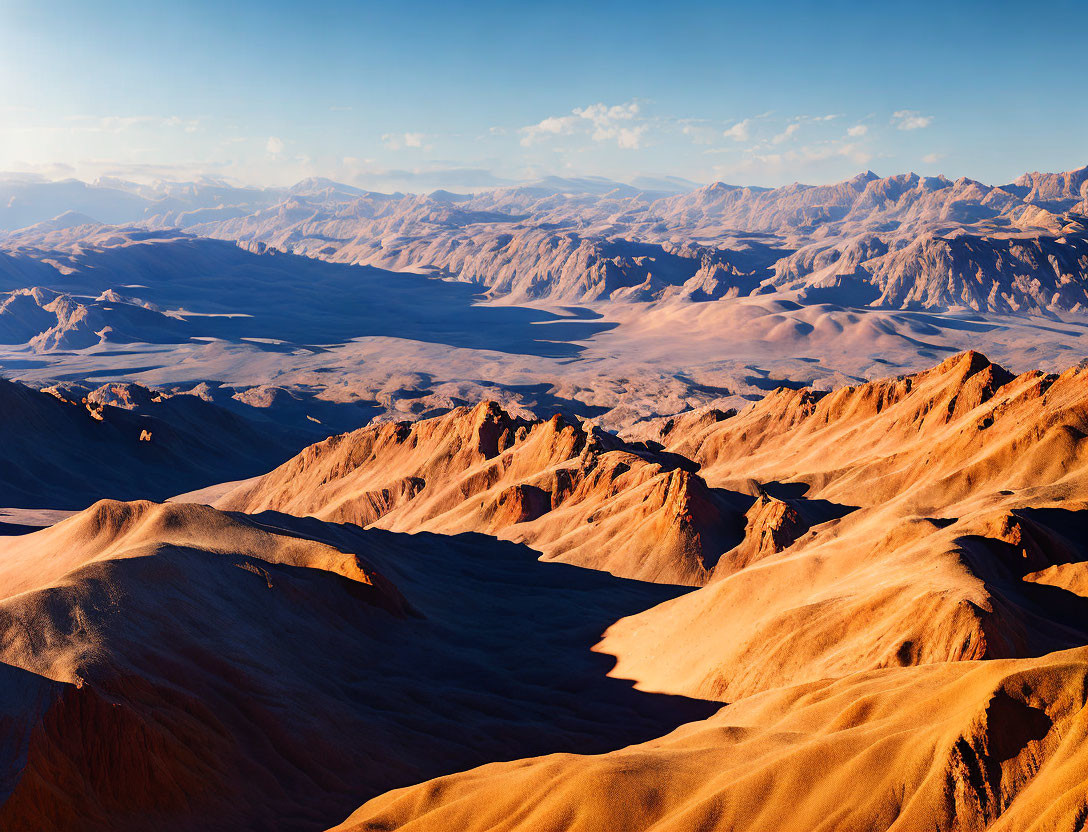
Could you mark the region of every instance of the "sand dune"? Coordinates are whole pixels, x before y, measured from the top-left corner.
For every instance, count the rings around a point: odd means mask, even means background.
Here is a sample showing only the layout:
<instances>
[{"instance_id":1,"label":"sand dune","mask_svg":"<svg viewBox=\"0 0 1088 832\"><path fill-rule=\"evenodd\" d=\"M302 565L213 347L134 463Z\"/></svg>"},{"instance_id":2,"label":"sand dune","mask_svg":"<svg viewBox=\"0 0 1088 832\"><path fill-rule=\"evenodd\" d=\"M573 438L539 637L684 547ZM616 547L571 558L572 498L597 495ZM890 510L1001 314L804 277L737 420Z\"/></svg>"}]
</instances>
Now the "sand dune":
<instances>
[{"instance_id":1,"label":"sand dune","mask_svg":"<svg viewBox=\"0 0 1088 832\"><path fill-rule=\"evenodd\" d=\"M1088 376L1080 365L1057 375L1030 371L1015 377L977 352L966 352L922 373L822 392L780 389L730 419L708 424L696 422L690 432L678 424L668 436L668 448L701 463L701 472L712 484L724 485L744 476L808 485L807 495L864 506L895 500L915 512L954 511L956 504L977 494L992 494L1001 490L1026 491L1035 499L1084 497L1083 477L1077 475L1085 463L1079 437L1085 426Z\"/></svg>"},{"instance_id":2,"label":"sand dune","mask_svg":"<svg viewBox=\"0 0 1088 832\"><path fill-rule=\"evenodd\" d=\"M1081 469L1085 387L1081 370L1014 377L976 353L964 353L924 373L829 392L780 390L742 412L671 420L660 436L674 451L692 453L710 485L729 486L749 477L764 489L748 513L748 536L723 558L706 586L615 623L595 650L618 657L611 675L635 681L638 689L716 699L728 704L716 715L654 741L596 756L559 755L492 765L389 793L366 803L336 830L381 829L579 830L1042 829L1076 828L1088 810L1083 784L1087 663L1085 511ZM810 506L852 506L806 528L792 502L802 492Z\"/></svg>"},{"instance_id":3,"label":"sand dune","mask_svg":"<svg viewBox=\"0 0 1088 832\"><path fill-rule=\"evenodd\" d=\"M651 738L714 709L704 704L640 693L604 674L610 662L587 649L610 620L677 595L678 589L631 582L557 564L542 564L523 548L478 537L407 536L269 514L250 517L223 513L205 506L103 501L49 529L0 541L0 679L4 686L0 827L6 830L209 829L321 829L347 814L360 797L492 760L563 750L606 749Z\"/></svg>"},{"instance_id":4,"label":"sand dune","mask_svg":"<svg viewBox=\"0 0 1088 832\"><path fill-rule=\"evenodd\" d=\"M386 794L367 803L334 830L345 832L382 829L516 832L545 829L680 832L696 829L759 832L767 830L1031 830L1075 829L1084 821L1087 762L1083 748L1088 720L1084 692L1088 654L1082 649L1031 660L957 663L878 671L777 690L736 702L708 720L686 725L664 738L599 756L556 755L488 766Z\"/></svg>"},{"instance_id":5,"label":"sand dune","mask_svg":"<svg viewBox=\"0 0 1088 832\"><path fill-rule=\"evenodd\" d=\"M776 489L858 509L810 531L778 555L729 573L689 597L614 625L599 648L618 657L617 673L645 688L732 700L767 688L882 666L1037 654L1085 643L1079 599L1039 587L1031 574L1042 571L1069 586L1079 585L1085 558L1069 527L1085 518L1083 427L1088 410L1084 372L1075 369L1056 377L1033 372L1015 378L976 353L965 353L921 374L821 394L781 390L729 419L676 424L668 435L669 447L702 463L701 473L711 485L727 487L753 478Z\"/></svg>"},{"instance_id":6,"label":"sand dune","mask_svg":"<svg viewBox=\"0 0 1088 832\"><path fill-rule=\"evenodd\" d=\"M383 425L326 441L220 499L222 508L250 511L276 510L405 531L482 532L524 542L549 558L636 578L709 586L611 627L599 649L618 657L616 673L649 690L727 700L769 688L890 665L1039 654L1084 643L1079 607L1056 605L1026 574L1055 568L1051 579L1077 583L1077 558L1057 544L1048 515L1024 515L1023 511L1079 511L1082 449L1076 438L1088 411L1083 373L1011 375L976 353L964 353L927 372L825 393L779 390L740 413L675 419L660 437L673 457L556 420L522 421L489 404L414 424ZM1042 540L1027 572L1007 551L1029 539ZM693 474L685 454L703 467Z\"/></svg>"},{"instance_id":7,"label":"sand dune","mask_svg":"<svg viewBox=\"0 0 1088 832\"><path fill-rule=\"evenodd\" d=\"M43 531L0 540L0 665L8 736L0 825L14 829L195 829L327 829L360 807L340 829L1016 829L1073 828L1088 808L1083 790L1088 579L1081 447L1087 410L1083 370L1015 375L968 351L925 372L828 391L780 389L741 411L695 413L659 424L654 442L627 443L593 426L510 414L491 402L420 422L376 425L323 441L209 505L103 501ZM693 590L611 576L602 571L701 585Z\"/></svg>"}]
</instances>

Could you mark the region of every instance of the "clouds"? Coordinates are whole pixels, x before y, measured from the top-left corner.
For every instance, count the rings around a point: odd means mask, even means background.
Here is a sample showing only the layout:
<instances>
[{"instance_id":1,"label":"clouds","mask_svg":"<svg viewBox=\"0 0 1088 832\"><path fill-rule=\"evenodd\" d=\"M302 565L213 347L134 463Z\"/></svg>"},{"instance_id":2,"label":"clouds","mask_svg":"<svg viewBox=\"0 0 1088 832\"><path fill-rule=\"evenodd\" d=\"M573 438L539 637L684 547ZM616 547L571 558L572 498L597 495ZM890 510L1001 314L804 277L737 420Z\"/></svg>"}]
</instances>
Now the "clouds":
<instances>
[{"instance_id":1,"label":"clouds","mask_svg":"<svg viewBox=\"0 0 1088 832\"><path fill-rule=\"evenodd\" d=\"M877 157L886 169L910 169L933 145L917 147L917 132L937 121L924 111L912 110L809 113L722 111L710 104L699 110L671 113L648 99L632 98L617 104L606 99L573 107L567 112L508 122L450 123L398 123L390 113L385 124L345 109L343 133L315 140L311 133L276 119L243 131L235 118L196 117L192 114L158 116L114 114L48 118L23 115L18 123L0 121L0 169L35 170L52 161L70 166L76 177L101 172L107 167L148 178L161 171L165 177L203 171L254 184L285 184L310 176L324 176L371 189L415 191L439 188L467 191L548 175L579 177L599 175L623 182L643 174L677 174L700 182L725 177L738 184L775 186L795 181L815 182L848 179ZM934 166L941 157L930 154L921 162Z\"/></svg>"},{"instance_id":2,"label":"clouds","mask_svg":"<svg viewBox=\"0 0 1088 832\"><path fill-rule=\"evenodd\" d=\"M809 144L783 151L752 149L735 161L713 166L714 177L721 179L733 179L739 177L753 184L766 184L770 185L791 181L802 181L810 178L825 179L843 178L865 166L872 160L872 154L864 145L841 138Z\"/></svg>"},{"instance_id":3,"label":"clouds","mask_svg":"<svg viewBox=\"0 0 1088 832\"><path fill-rule=\"evenodd\" d=\"M819 115L798 115L787 118L778 117L772 112L765 112L730 122L726 122L727 126L719 132L715 132L705 125L694 126L688 125L684 127L682 132L686 135L690 135L697 144L716 144L710 137L728 140L725 147L706 152L730 152L729 142L741 144L754 142L752 149L767 145L779 145L793 142L806 127L825 125L841 117L838 113Z\"/></svg>"},{"instance_id":4,"label":"clouds","mask_svg":"<svg viewBox=\"0 0 1088 832\"><path fill-rule=\"evenodd\" d=\"M744 142L749 140L751 135L751 126L752 120L746 118L734 124L722 133L723 136L738 142Z\"/></svg>"},{"instance_id":5,"label":"clouds","mask_svg":"<svg viewBox=\"0 0 1088 832\"><path fill-rule=\"evenodd\" d=\"M729 124L720 134L723 143L710 146L702 153L724 155L728 160L716 164L710 169L715 178L756 185L778 185L793 181L805 181L847 178L866 166L875 155L866 125L856 124L845 129L837 123L844 117L840 112L817 115L804 114L787 117L777 116L773 113L763 113L744 118Z\"/></svg>"},{"instance_id":6,"label":"clouds","mask_svg":"<svg viewBox=\"0 0 1088 832\"><path fill-rule=\"evenodd\" d=\"M592 124L591 139L596 142L606 142L615 140L619 148L632 149L638 148L643 134L648 126L644 123L635 123L639 115L639 103L632 101L625 104L608 107L603 104L596 104L573 111L574 115Z\"/></svg>"},{"instance_id":7,"label":"clouds","mask_svg":"<svg viewBox=\"0 0 1088 832\"><path fill-rule=\"evenodd\" d=\"M890 123L899 130L905 131L909 131L921 129L928 127L933 120L933 116L924 116L919 111L913 110L899 110L894 113L891 119Z\"/></svg>"},{"instance_id":8,"label":"clouds","mask_svg":"<svg viewBox=\"0 0 1088 832\"><path fill-rule=\"evenodd\" d=\"M574 108L569 115L547 117L535 124L520 128L520 144L524 147L531 147L554 137L580 135L596 143L615 143L620 149L637 149L641 146L643 138L650 125L642 116L638 101L633 100L623 104L609 106L603 103Z\"/></svg>"},{"instance_id":9,"label":"clouds","mask_svg":"<svg viewBox=\"0 0 1088 832\"><path fill-rule=\"evenodd\" d=\"M386 133L382 135L382 142L385 147L391 150L400 150L408 148L413 149L418 149L423 147L425 134L420 132L407 132L398 134L390 133Z\"/></svg>"},{"instance_id":10,"label":"clouds","mask_svg":"<svg viewBox=\"0 0 1088 832\"><path fill-rule=\"evenodd\" d=\"M555 136L573 133L579 117L573 116L563 116L561 117L548 117L536 124L523 127L520 130L522 137L520 142L522 146L528 147L541 141L550 136Z\"/></svg>"},{"instance_id":11,"label":"clouds","mask_svg":"<svg viewBox=\"0 0 1088 832\"><path fill-rule=\"evenodd\" d=\"M180 128L186 133L194 133L200 128L200 119L183 119L177 116L171 116L163 121L163 125L167 127Z\"/></svg>"},{"instance_id":12,"label":"clouds","mask_svg":"<svg viewBox=\"0 0 1088 832\"><path fill-rule=\"evenodd\" d=\"M787 126L784 131L774 136L771 140L773 144L780 144L788 140L796 133L800 130L801 126L797 121L788 125Z\"/></svg>"}]
</instances>

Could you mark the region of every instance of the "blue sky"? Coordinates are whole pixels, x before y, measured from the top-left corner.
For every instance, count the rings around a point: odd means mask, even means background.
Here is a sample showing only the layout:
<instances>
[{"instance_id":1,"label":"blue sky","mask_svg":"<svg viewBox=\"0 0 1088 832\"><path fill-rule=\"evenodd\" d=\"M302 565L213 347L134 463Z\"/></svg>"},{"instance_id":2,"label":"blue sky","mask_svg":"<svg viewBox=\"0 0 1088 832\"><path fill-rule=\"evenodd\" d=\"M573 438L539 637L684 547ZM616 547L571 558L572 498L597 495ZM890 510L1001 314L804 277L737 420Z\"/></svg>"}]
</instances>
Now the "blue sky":
<instances>
[{"instance_id":1,"label":"blue sky","mask_svg":"<svg viewBox=\"0 0 1088 832\"><path fill-rule=\"evenodd\" d=\"M726 2L386 2L128 2L124 0L0 0L0 170L62 176L190 179L204 174L259 184L286 184L314 174L381 190L473 189L546 175L658 176L764 185L835 181L869 168L883 174L914 170L1005 183L1026 170L1066 170L1088 163L1087 2L1055 0L1036 10L1022 2Z\"/></svg>"}]
</instances>

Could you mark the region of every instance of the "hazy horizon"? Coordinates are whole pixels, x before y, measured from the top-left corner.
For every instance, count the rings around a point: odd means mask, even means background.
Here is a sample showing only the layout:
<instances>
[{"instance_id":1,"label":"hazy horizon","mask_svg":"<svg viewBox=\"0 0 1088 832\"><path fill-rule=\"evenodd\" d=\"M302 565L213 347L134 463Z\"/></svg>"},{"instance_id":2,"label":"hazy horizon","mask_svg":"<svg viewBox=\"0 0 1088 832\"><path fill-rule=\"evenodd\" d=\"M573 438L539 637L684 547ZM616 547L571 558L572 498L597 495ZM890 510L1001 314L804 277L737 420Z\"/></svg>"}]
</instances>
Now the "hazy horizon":
<instances>
[{"instance_id":1,"label":"hazy horizon","mask_svg":"<svg viewBox=\"0 0 1088 832\"><path fill-rule=\"evenodd\" d=\"M0 170L59 178L187 181L204 176L281 187L315 175L377 191L477 190L550 176L600 176L624 182L643 176L770 187L843 181L859 171L949 173L999 185L1027 171L1065 171L1084 165L1088 110L1071 105L1069 87L1054 78L1079 76L1088 63L1078 40L1088 21L1085 4L1057 2L1045 18L1016 3L920 3L908 8L873 8L857 2L816 3L787 0L758 9L740 4L679 3L663 18L651 4L551 4L545 9L484 3L467 15L433 2L409 9L329 0L312 4L242 2L226 8L200 1L172 11L119 0L88 6L67 0L42 3L1 0L0 10Z\"/></svg>"},{"instance_id":2,"label":"hazy horizon","mask_svg":"<svg viewBox=\"0 0 1088 832\"><path fill-rule=\"evenodd\" d=\"M611 185L651 192L683 193L716 184L755 189L774 190L793 186L816 187L835 184L870 174L882 179L898 176L941 177L953 182L961 178L976 181L971 177L962 177L953 171L941 171L926 175L914 170L879 172L870 167L831 181L796 181L775 186L717 180L709 181L694 181L666 173L634 175L625 180L588 174L583 176L563 176L552 174L519 180L503 180L485 185L458 188L455 183L410 189L375 186L367 188L330 177L314 175L282 184L240 180L233 177L201 174L191 178L174 178L134 174L129 178L107 175L92 177L49 175L35 171L0 171L0 183L27 184L54 184L76 182L93 187L111 187L134 186L151 189L198 184L206 184L242 189L286 190L311 180L327 181L369 192L387 195L419 195L443 191L467 195L492 190L548 184L568 183L572 185L597 186L602 190ZM1011 184L1022 175L1036 173L1065 173L1069 171L1045 170L1028 167L1006 181L981 183L991 187ZM1088 166L1087 157L1085 163L1068 170L1080 170Z\"/></svg>"}]
</instances>

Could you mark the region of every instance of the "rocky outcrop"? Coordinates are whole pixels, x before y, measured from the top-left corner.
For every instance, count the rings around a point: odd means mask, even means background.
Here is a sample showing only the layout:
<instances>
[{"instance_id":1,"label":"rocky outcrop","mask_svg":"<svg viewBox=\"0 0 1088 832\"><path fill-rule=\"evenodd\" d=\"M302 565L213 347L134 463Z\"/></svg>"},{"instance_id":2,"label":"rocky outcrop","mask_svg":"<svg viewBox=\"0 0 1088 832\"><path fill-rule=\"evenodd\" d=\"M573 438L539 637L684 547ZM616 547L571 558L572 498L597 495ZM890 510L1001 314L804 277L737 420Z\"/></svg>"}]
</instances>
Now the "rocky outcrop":
<instances>
[{"instance_id":1,"label":"rocky outcrop","mask_svg":"<svg viewBox=\"0 0 1088 832\"><path fill-rule=\"evenodd\" d=\"M926 233L916 237L889 240L872 235L827 245L816 244L776 264L778 282L805 287L805 298L859 306L868 305L907 309L963 309L1001 314L1045 314L1054 310L1078 311L1088 308L1088 235L988 237L964 234L948 235Z\"/></svg>"},{"instance_id":2,"label":"rocky outcrop","mask_svg":"<svg viewBox=\"0 0 1088 832\"><path fill-rule=\"evenodd\" d=\"M793 503L771 497L762 491L745 515L746 521L743 541L736 547L723 555L713 572L714 579L723 577L783 551L793 544L809 527Z\"/></svg>"},{"instance_id":3,"label":"rocky outcrop","mask_svg":"<svg viewBox=\"0 0 1088 832\"><path fill-rule=\"evenodd\" d=\"M558 416L546 421L516 419L491 402L472 409L459 408L445 416L414 423L385 424L338 436L312 446L271 473L221 498L219 507L254 512L273 510L401 530L424 530L448 533L483 531L531 545L547 558L603 570L626 577L686 584L702 584L734 535L743 500L708 489L700 477L677 466L684 461L625 443L597 429L568 423Z\"/></svg>"},{"instance_id":4,"label":"rocky outcrop","mask_svg":"<svg viewBox=\"0 0 1088 832\"><path fill-rule=\"evenodd\" d=\"M152 309L149 305L108 292L95 300L77 300L68 295L39 287L22 289L0 296L0 342L12 344L27 342L34 352L45 353L61 350L78 350L109 342L116 343L146 342L151 343L167 343L188 337L184 320Z\"/></svg>"}]
</instances>

